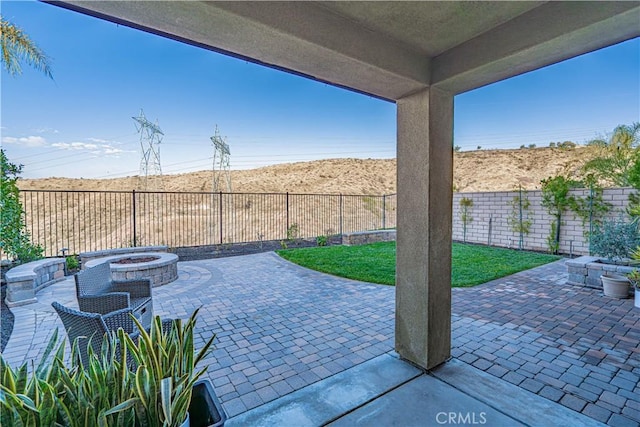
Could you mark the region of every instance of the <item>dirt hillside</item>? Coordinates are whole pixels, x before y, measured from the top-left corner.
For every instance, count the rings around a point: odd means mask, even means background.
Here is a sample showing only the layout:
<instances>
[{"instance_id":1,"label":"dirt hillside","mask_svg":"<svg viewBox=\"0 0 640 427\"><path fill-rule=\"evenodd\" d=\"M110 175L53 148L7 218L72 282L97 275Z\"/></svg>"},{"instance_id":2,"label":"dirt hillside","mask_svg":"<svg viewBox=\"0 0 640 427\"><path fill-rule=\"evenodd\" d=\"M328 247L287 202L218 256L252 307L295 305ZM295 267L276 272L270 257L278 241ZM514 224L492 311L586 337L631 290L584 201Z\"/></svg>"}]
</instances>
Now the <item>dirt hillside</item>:
<instances>
[{"instance_id":1,"label":"dirt hillside","mask_svg":"<svg viewBox=\"0 0 640 427\"><path fill-rule=\"evenodd\" d=\"M250 170L231 171L232 192L276 192L338 194L390 194L396 192L396 159L377 160L369 159L330 159L317 161L277 165ZM562 173L579 178L581 166L595 154L589 147L577 147L572 149L546 148L503 150L483 150L455 153L454 160L454 181L456 190L462 192L491 191L505 191L515 189L520 183L526 190L538 189L542 179ZM142 181L138 176L111 179L77 179L63 178L29 179L19 180L20 189L61 190L122 190L143 189ZM163 176L162 183L164 191L211 191L212 171L200 171L191 173Z\"/></svg>"}]
</instances>

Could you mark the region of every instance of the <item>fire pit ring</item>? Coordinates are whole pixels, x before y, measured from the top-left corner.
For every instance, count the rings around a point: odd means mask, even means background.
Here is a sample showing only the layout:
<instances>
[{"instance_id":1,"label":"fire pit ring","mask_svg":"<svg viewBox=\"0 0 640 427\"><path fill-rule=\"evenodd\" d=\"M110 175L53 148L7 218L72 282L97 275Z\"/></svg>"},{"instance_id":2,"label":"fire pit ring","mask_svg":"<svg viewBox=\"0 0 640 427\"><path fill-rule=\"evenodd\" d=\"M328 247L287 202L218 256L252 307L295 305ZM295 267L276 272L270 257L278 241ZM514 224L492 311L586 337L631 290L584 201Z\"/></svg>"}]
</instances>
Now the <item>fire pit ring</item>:
<instances>
[{"instance_id":1,"label":"fire pit ring","mask_svg":"<svg viewBox=\"0 0 640 427\"><path fill-rule=\"evenodd\" d=\"M104 257L92 260L86 263L85 267L89 268L98 264L106 262L110 262L110 269L113 280L130 280L134 279L147 278L151 280L152 287L161 286L176 280L178 276L177 269L178 256L172 253L150 252L142 252L133 254L124 254ZM127 260L127 263L116 263L123 260ZM139 258L140 262L136 262Z\"/></svg>"}]
</instances>

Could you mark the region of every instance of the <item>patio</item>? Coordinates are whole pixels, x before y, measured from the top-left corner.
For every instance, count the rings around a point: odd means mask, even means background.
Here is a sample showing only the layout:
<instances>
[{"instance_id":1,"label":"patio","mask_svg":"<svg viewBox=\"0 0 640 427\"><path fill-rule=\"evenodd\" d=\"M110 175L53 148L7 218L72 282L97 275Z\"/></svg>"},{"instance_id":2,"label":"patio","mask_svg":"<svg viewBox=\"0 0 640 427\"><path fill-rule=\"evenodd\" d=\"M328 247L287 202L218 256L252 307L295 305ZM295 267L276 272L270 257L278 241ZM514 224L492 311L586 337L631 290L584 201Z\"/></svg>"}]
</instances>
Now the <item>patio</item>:
<instances>
[{"instance_id":1,"label":"patio","mask_svg":"<svg viewBox=\"0 0 640 427\"><path fill-rule=\"evenodd\" d=\"M195 308L202 306L197 322L201 341L216 333L215 348L208 359L208 375L230 419L229 424L236 425L289 399L309 397L309 389L318 388L361 370L381 371L401 363L393 353L395 288L332 277L295 266L271 253L179 263L179 279L154 290L154 311L162 316L187 317ZM492 390L510 390L517 386L519 396L535 398L539 404L551 404L557 413L577 415L566 408L611 425L638 425L640 421L640 318L632 300L614 300L602 297L598 291L567 286L563 261L558 262L469 289L453 289L452 361L424 376L419 370L378 391L380 397L358 411L375 410L375 403L417 390L449 384L448 392L460 392L499 413L519 410L513 405L502 406L510 396L480 392L482 383L491 383ZM55 326L63 328L50 304L54 301L76 307L73 280L69 278L38 293L36 304L14 308L15 328L3 356L13 365L38 356ZM368 368L382 361L385 368ZM345 412L371 401L370 397ZM415 406L424 402L412 399ZM466 378L455 378L464 372ZM411 400L403 401L411 408ZM351 423L345 416L343 424Z\"/></svg>"}]
</instances>

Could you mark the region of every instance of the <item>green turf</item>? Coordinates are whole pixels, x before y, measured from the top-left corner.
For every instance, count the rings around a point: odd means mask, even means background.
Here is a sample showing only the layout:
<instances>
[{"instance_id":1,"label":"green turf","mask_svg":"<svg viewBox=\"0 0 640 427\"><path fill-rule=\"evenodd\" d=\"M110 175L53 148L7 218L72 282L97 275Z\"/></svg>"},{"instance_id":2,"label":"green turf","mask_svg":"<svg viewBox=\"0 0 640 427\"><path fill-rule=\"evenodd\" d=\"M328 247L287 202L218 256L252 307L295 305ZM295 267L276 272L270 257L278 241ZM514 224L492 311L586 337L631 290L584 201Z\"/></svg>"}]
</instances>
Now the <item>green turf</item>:
<instances>
[{"instance_id":1,"label":"green turf","mask_svg":"<svg viewBox=\"0 0 640 427\"><path fill-rule=\"evenodd\" d=\"M358 246L334 246L283 250L277 251L279 255L288 260L305 267L342 277L369 282L390 285L395 285L395 265L396 249L395 242L383 242ZM476 285L554 261L561 257L546 254L475 245L454 243L452 254L452 287L463 287Z\"/></svg>"}]
</instances>

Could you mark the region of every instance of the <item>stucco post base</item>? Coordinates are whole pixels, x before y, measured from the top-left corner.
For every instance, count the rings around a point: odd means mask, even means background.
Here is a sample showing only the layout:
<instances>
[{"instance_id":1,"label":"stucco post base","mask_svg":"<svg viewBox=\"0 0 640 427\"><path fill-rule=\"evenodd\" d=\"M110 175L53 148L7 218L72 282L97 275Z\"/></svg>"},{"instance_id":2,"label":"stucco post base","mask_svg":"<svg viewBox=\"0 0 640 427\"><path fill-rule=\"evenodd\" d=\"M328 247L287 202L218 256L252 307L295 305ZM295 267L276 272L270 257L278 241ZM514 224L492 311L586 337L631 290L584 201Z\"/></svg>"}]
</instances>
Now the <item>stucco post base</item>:
<instances>
[{"instance_id":1,"label":"stucco post base","mask_svg":"<svg viewBox=\"0 0 640 427\"><path fill-rule=\"evenodd\" d=\"M453 163L453 95L432 87L398 101L398 162L397 258L395 348L401 357L425 369L433 368L450 358L451 340L451 242Z\"/></svg>"}]
</instances>

